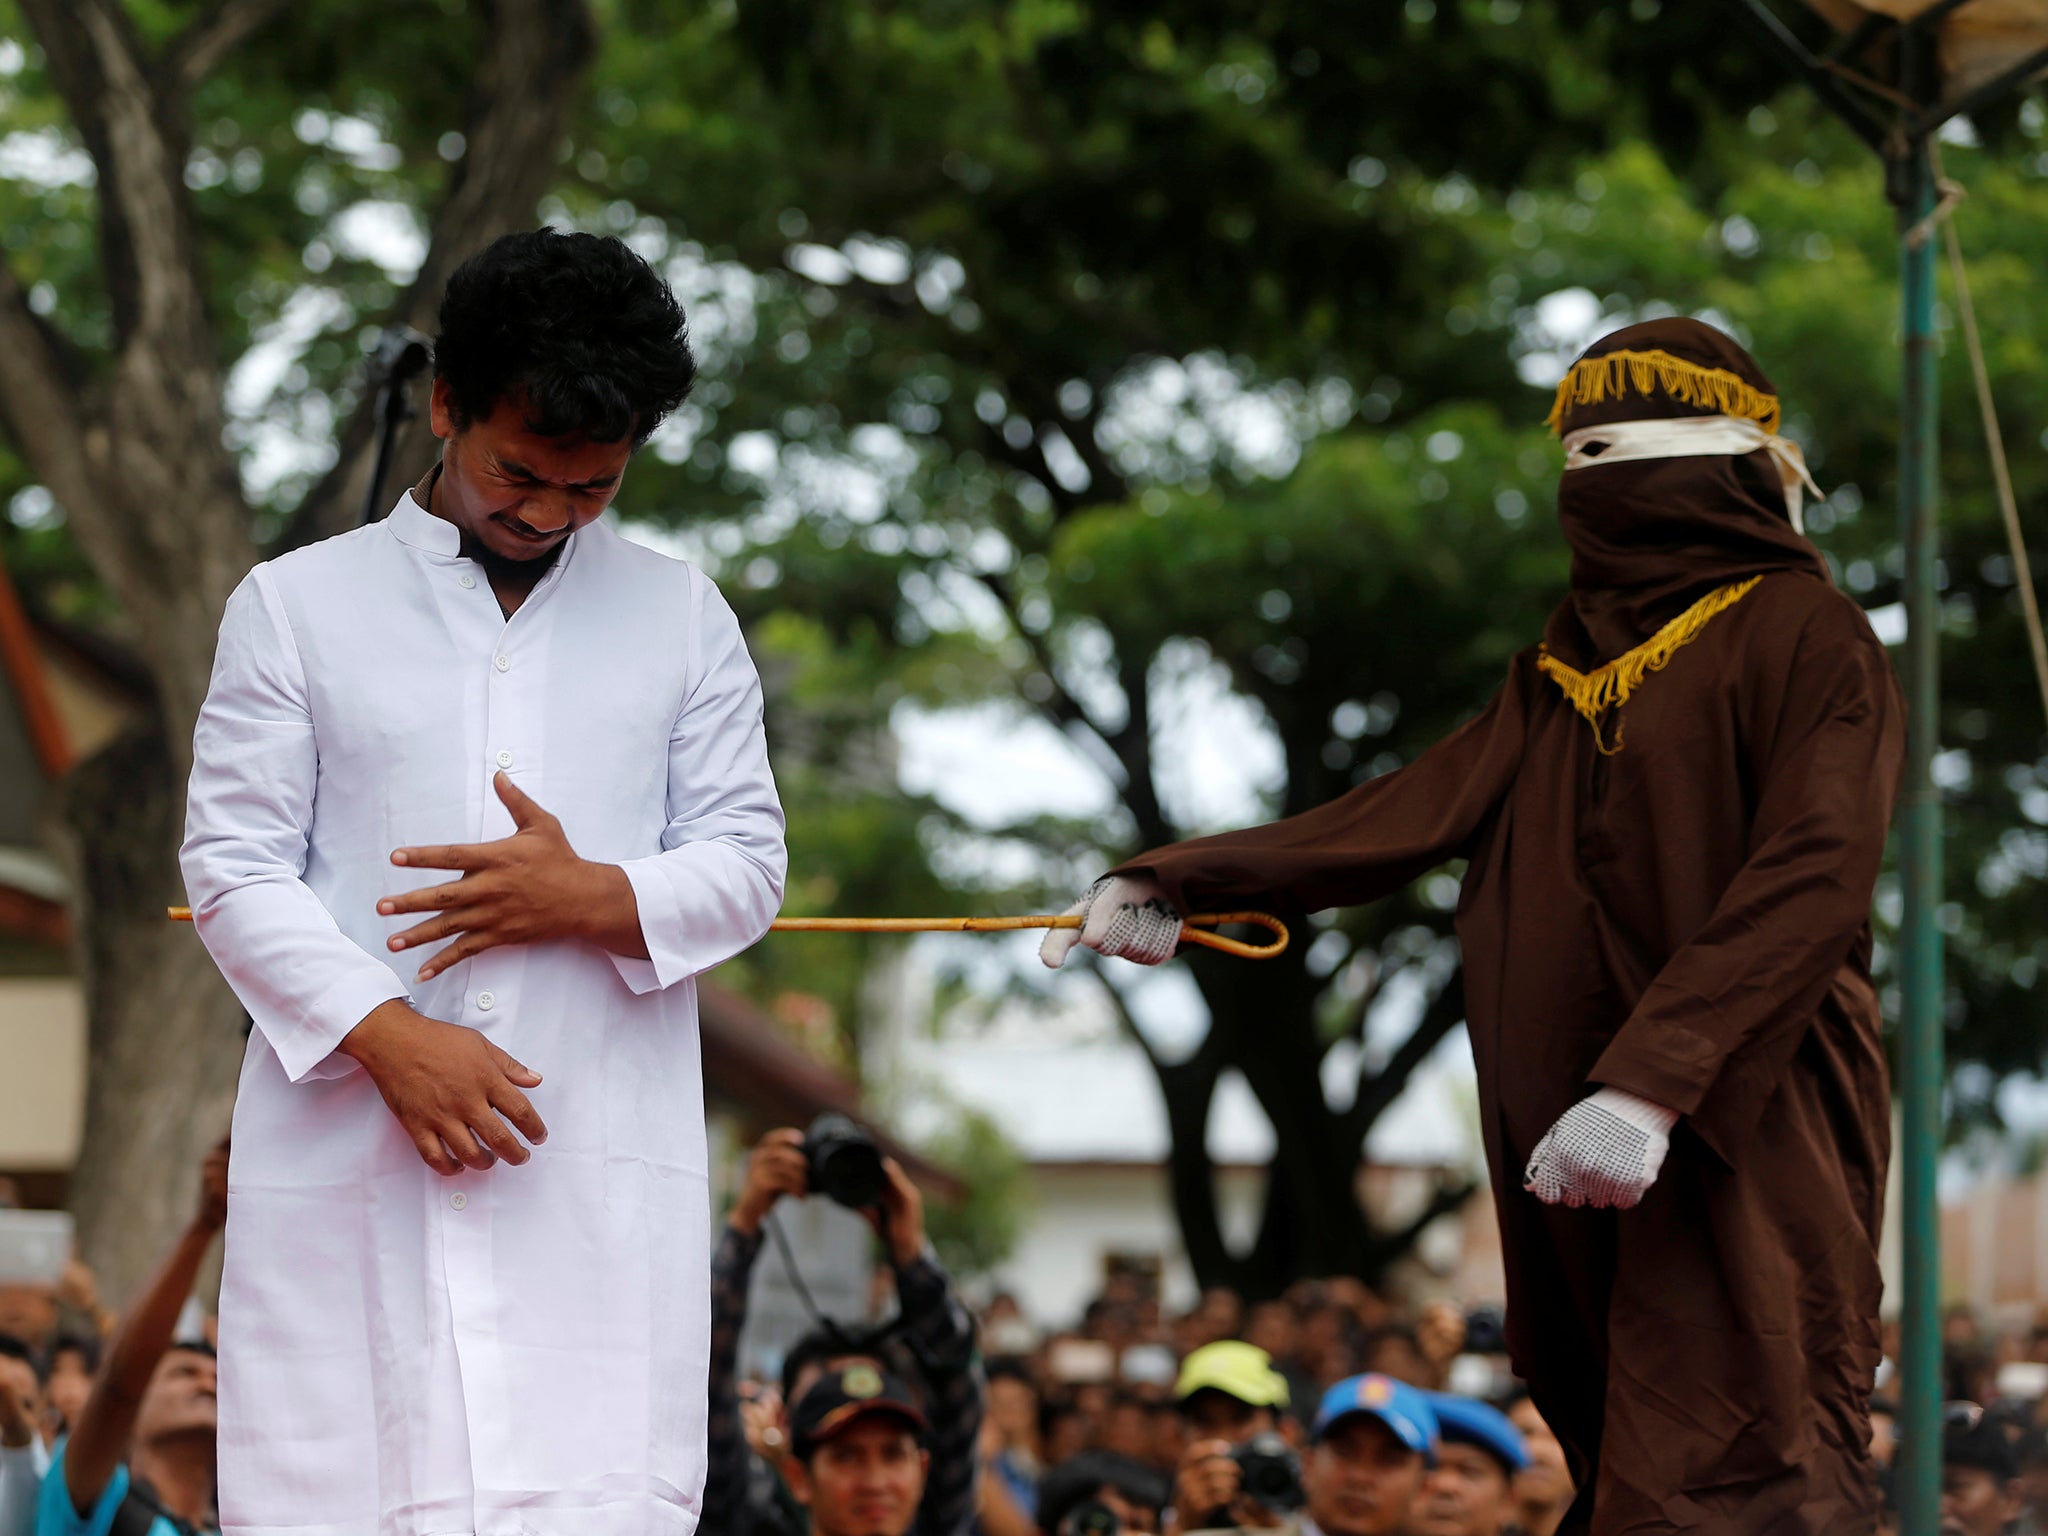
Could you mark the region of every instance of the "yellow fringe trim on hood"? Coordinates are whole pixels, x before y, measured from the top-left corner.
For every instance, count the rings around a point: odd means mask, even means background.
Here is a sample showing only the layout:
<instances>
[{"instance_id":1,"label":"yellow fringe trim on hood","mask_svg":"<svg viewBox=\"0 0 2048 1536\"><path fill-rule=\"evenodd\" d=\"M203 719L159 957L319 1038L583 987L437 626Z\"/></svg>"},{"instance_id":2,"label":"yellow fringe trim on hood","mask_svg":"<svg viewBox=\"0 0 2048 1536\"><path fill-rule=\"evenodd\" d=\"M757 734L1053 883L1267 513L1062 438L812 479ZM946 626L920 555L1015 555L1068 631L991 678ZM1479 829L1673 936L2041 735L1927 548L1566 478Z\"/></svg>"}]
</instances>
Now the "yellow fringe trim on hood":
<instances>
[{"instance_id":1,"label":"yellow fringe trim on hood","mask_svg":"<svg viewBox=\"0 0 2048 1536\"><path fill-rule=\"evenodd\" d=\"M1662 670L1677 651L1697 637L1713 617L1734 605L1758 585L1762 575L1715 589L1661 628L1651 639L1589 673L1580 673L1548 652L1547 647L1539 647L1538 668L1555 682L1575 709L1592 725L1598 750L1605 756L1621 752L1624 740L1618 723L1612 748L1602 738L1601 720L1609 710L1622 707L1649 673Z\"/></svg>"},{"instance_id":2,"label":"yellow fringe trim on hood","mask_svg":"<svg viewBox=\"0 0 2048 1536\"><path fill-rule=\"evenodd\" d=\"M1780 401L1732 372L1695 363L1661 350L1619 350L1577 361L1560 382L1547 424L1561 435L1563 419L1572 405L1598 403L1631 393L1647 397L1658 387L1678 402L1760 422L1767 432L1777 433L1781 420Z\"/></svg>"}]
</instances>

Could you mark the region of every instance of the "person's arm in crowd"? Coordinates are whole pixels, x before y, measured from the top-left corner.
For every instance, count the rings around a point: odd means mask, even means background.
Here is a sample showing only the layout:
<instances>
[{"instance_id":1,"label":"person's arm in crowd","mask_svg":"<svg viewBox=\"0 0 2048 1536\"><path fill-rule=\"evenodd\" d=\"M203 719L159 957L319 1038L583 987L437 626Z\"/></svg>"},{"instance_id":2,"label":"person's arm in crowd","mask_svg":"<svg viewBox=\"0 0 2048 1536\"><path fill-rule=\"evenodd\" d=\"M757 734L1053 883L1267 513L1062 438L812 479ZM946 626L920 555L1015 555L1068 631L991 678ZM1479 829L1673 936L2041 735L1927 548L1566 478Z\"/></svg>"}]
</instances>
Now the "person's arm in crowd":
<instances>
[{"instance_id":1,"label":"person's arm in crowd","mask_svg":"<svg viewBox=\"0 0 2048 1536\"><path fill-rule=\"evenodd\" d=\"M979 1463L978 1448L985 1405L985 1377L976 1347L974 1323L927 1242L921 1195L895 1159L884 1160L887 1181L877 1226L885 1241L896 1280L903 1335L923 1367L930 1399L927 1405L931 1467L916 1526L919 1536L956 1536L968 1530L976 1513Z\"/></svg>"},{"instance_id":2,"label":"person's arm in crowd","mask_svg":"<svg viewBox=\"0 0 2048 1536\"><path fill-rule=\"evenodd\" d=\"M87 1324L91 1335L102 1341L111 1336L119 1321L118 1316L103 1302L95 1273L83 1260L74 1257L67 1266L58 1286L58 1298L61 1305L69 1309Z\"/></svg>"},{"instance_id":3,"label":"person's arm in crowd","mask_svg":"<svg viewBox=\"0 0 2048 1536\"><path fill-rule=\"evenodd\" d=\"M10 1377L0 1373L0 1536L32 1536L39 1493L48 1464L47 1454L36 1434L32 1404L25 1400Z\"/></svg>"},{"instance_id":4,"label":"person's arm in crowd","mask_svg":"<svg viewBox=\"0 0 2048 1536\"><path fill-rule=\"evenodd\" d=\"M204 1161L200 1208L130 1308L109 1345L102 1372L70 1436L62 1460L70 1504L81 1514L92 1511L126 1457L140 1405L159 1362L173 1340L178 1317L193 1289L201 1264L226 1221L229 1145L225 1138Z\"/></svg>"},{"instance_id":5,"label":"person's arm in crowd","mask_svg":"<svg viewBox=\"0 0 2048 1536\"><path fill-rule=\"evenodd\" d=\"M770 1131L750 1156L746 1177L711 1265L711 1332L708 1383L706 1491L703 1514L707 1531L730 1530L746 1490L747 1450L737 1393L737 1361L740 1336L745 1323L751 1273L762 1242L762 1225L775 1203L785 1195L802 1195L808 1186L800 1131L786 1128Z\"/></svg>"},{"instance_id":6,"label":"person's arm in crowd","mask_svg":"<svg viewBox=\"0 0 2048 1536\"><path fill-rule=\"evenodd\" d=\"M1000 1435L992 1432L993 1427L985 1420L979 1443L980 1468L977 1480L976 1518L981 1536L1036 1536L1037 1528L1035 1520L1024 1512L996 1465L1001 1443Z\"/></svg>"}]
</instances>

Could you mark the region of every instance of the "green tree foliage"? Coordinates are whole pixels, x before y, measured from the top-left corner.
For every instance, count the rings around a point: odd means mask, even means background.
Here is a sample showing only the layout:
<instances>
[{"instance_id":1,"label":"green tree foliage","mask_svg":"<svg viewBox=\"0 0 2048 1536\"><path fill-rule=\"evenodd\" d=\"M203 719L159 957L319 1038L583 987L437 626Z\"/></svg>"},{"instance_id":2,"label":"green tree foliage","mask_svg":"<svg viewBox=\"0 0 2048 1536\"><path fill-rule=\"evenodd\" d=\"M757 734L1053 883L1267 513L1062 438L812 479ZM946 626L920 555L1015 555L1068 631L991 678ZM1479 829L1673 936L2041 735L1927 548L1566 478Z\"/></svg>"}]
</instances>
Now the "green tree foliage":
<instances>
[{"instance_id":1,"label":"green tree foliage","mask_svg":"<svg viewBox=\"0 0 2048 1536\"><path fill-rule=\"evenodd\" d=\"M967 1193L959 1202L932 1205L927 1212L927 1231L944 1265L957 1279L977 1278L992 1274L1014 1251L1029 1213L1032 1198L1028 1167L992 1119L973 1110L960 1110L942 1132L929 1139L920 1150L963 1180Z\"/></svg>"}]
</instances>

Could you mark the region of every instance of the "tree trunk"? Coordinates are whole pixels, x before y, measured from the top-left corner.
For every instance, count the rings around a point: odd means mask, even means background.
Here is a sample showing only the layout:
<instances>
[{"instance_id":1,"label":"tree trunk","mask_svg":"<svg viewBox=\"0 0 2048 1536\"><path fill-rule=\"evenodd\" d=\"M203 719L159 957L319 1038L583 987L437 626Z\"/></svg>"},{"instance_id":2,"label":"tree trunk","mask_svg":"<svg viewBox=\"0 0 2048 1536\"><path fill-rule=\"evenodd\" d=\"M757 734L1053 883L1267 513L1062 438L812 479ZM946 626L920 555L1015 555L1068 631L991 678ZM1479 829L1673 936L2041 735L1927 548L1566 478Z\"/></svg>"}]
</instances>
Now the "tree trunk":
<instances>
[{"instance_id":1,"label":"tree trunk","mask_svg":"<svg viewBox=\"0 0 2048 1536\"><path fill-rule=\"evenodd\" d=\"M239 1008L189 927L165 922L164 907L183 898L175 857L184 810L183 779L161 730L148 724L129 731L66 778L61 798L62 834L76 894L75 954L86 987L90 1043L86 1137L72 1180L72 1207L79 1223L83 1257L95 1270L110 1302L124 1297L156 1264L168 1240L196 1206L200 1158L227 1129L242 1046Z\"/></svg>"},{"instance_id":2,"label":"tree trunk","mask_svg":"<svg viewBox=\"0 0 2048 1536\"><path fill-rule=\"evenodd\" d=\"M1188 1259L1200 1286L1226 1285L1252 1301L1276 1296L1296 1278L1351 1275L1376 1284L1391 1264L1406 1254L1429 1220L1458 1208L1474 1189L1461 1179L1445 1183L1421 1217L1396 1231L1377 1231L1359 1201L1356 1180L1366 1134L1420 1063L1462 1015L1462 992L1453 978L1434 999L1410 1042L1394 1053L1378 1077L1361 1080L1358 1103L1344 1112L1331 1107L1322 1081L1324 1047L1311 1024L1322 984L1309 975L1299 949L1255 968L1197 952L1186 957L1210 1012L1210 1028L1195 1056L1180 1064L1152 1061L1169 1117L1169 1189ZM1206 1129L1217 1080L1229 1068L1240 1070L1275 1130L1275 1144L1257 1236L1247 1253L1231 1253L1223 1238Z\"/></svg>"}]
</instances>

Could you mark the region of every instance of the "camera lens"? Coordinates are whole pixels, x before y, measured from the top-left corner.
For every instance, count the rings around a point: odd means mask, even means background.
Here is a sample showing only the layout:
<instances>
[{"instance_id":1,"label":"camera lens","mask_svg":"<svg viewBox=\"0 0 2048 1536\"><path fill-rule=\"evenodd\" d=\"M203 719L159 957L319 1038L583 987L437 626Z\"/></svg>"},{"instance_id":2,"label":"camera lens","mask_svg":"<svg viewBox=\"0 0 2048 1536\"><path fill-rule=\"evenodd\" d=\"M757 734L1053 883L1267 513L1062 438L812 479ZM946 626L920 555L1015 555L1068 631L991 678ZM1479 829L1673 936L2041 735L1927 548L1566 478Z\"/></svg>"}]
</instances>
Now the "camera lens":
<instances>
[{"instance_id":1,"label":"camera lens","mask_svg":"<svg viewBox=\"0 0 2048 1536\"><path fill-rule=\"evenodd\" d=\"M847 1117L830 1113L819 1116L808 1130L803 1148L807 1163L809 1188L855 1210L878 1206L887 1184L880 1151L871 1137Z\"/></svg>"}]
</instances>

